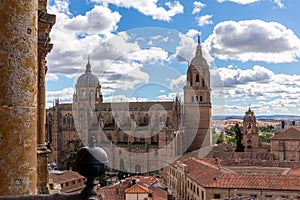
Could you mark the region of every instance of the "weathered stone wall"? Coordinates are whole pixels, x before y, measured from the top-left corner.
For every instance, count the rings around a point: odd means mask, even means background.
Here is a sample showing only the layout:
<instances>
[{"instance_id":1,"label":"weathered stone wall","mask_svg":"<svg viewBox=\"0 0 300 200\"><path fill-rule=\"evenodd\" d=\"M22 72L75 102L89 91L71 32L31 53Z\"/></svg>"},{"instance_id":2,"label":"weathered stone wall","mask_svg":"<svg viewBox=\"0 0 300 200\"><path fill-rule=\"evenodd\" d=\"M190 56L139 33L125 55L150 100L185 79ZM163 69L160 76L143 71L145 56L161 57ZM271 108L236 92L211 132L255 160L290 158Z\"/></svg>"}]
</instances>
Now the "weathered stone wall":
<instances>
[{"instance_id":1,"label":"weathered stone wall","mask_svg":"<svg viewBox=\"0 0 300 200\"><path fill-rule=\"evenodd\" d=\"M37 19L38 0L11 0L9 1L0 1L0 18L2 23L0 27L0 72L1 76L0 83L0 157L0 195L12 195L37 194L37 156L36 152L37 148L36 139L37 126L36 125L37 103Z\"/></svg>"}]
</instances>

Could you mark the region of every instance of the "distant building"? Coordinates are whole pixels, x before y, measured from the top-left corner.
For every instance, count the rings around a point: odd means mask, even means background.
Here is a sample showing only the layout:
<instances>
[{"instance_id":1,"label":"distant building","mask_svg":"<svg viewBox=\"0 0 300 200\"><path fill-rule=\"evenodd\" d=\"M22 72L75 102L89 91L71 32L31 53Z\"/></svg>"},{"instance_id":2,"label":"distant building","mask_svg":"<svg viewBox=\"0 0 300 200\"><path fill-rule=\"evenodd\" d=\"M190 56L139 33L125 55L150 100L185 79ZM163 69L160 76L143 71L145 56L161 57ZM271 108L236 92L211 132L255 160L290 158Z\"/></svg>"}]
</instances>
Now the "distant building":
<instances>
[{"instance_id":1,"label":"distant building","mask_svg":"<svg viewBox=\"0 0 300 200\"><path fill-rule=\"evenodd\" d=\"M271 151L274 155L274 159L276 160L283 161L300 161L300 129L294 126L290 126L290 127L286 129L281 131L277 131L274 136L271 137Z\"/></svg>"},{"instance_id":2,"label":"distant building","mask_svg":"<svg viewBox=\"0 0 300 200\"><path fill-rule=\"evenodd\" d=\"M51 108L47 109L47 118L46 122L47 130L47 139L52 149L52 154L49 161L54 161L59 169L63 169L63 163L67 157L66 150L70 148L69 141L79 139L78 134L82 136L80 138L86 145L90 135L95 135L98 143L108 153L109 161L109 167L126 171L141 173L145 172L154 171L167 165L169 160L186 152L198 150L202 147L211 145L211 111L210 88L210 76L208 66L206 61L202 55L200 41L198 41L195 57L191 61L187 71L187 81L184 89L184 104L182 105L178 96L173 101L161 102L127 102L109 103L103 102L103 97L101 91L101 85L98 79L92 72L90 62L87 63L85 73L80 76L77 81L73 98L73 104L61 104L58 102Z\"/></svg>"},{"instance_id":3,"label":"distant building","mask_svg":"<svg viewBox=\"0 0 300 200\"><path fill-rule=\"evenodd\" d=\"M117 184L100 188L97 191L99 197L103 200L166 200L168 199L172 200L171 196L167 187L160 181L156 178L152 176L132 176L118 182Z\"/></svg>"},{"instance_id":4,"label":"distant building","mask_svg":"<svg viewBox=\"0 0 300 200\"><path fill-rule=\"evenodd\" d=\"M82 176L78 173L74 171L65 171L51 170L49 176L49 190L50 194L59 193L79 193L83 190L85 186L86 178Z\"/></svg>"},{"instance_id":5,"label":"distant building","mask_svg":"<svg viewBox=\"0 0 300 200\"><path fill-rule=\"evenodd\" d=\"M238 172L233 170L219 165L215 165L196 158L190 158L192 157L179 160L170 165L166 171L166 175L165 177L168 187L174 192L172 193L176 200L183 199L191 200L194 199L200 200L221 199L242 199L243 196L246 199L278 199L276 198L285 199L300 199L300 176L288 174L243 174L243 169Z\"/></svg>"}]
</instances>

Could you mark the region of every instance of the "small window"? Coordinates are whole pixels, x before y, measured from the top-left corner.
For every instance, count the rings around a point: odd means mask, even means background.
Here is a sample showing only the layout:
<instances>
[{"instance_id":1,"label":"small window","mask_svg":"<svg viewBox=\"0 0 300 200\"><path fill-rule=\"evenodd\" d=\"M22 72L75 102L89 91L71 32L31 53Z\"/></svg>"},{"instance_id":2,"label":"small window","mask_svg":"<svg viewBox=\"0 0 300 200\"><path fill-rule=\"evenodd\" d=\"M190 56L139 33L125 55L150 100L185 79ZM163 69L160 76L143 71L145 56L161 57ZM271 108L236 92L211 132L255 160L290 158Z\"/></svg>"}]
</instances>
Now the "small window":
<instances>
[{"instance_id":1,"label":"small window","mask_svg":"<svg viewBox=\"0 0 300 200\"><path fill-rule=\"evenodd\" d=\"M214 199L220 199L221 197L221 195L219 194L214 194Z\"/></svg>"},{"instance_id":2,"label":"small window","mask_svg":"<svg viewBox=\"0 0 300 200\"><path fill-rule=\"evenodd\" d=\"M201 95L200 97L200 102L204 101L203 100L203 97Z\"/></svg>"},{"instance_id":3,"label":"small window","mask_svg":"<svg viewBox=\"0 0 300 200\"><path fill-rule=\"evenodd\" d=\"M197 74L196 77L196 82L199 82L199 74Z\"/></svg>"},{"instance_id":4,"label":"small window","mask_svg":"<svg viewBox=\"0 0 300 200\"><path fill-rule=\"evenodd\" d=\"M284 141L279 141L279 146L284 146Z\"/></svg>"}]
</instances>

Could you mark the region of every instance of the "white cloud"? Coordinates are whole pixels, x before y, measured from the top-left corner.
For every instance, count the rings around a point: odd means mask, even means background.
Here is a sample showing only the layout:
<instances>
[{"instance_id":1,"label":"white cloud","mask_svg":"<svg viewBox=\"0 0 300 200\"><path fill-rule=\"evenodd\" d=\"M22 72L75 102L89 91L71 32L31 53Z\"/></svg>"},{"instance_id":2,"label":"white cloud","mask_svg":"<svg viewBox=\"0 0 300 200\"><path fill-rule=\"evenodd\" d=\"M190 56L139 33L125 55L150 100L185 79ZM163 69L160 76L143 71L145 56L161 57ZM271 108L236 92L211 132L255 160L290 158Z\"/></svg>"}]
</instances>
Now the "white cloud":
<instances>
[{"instance_id":1,"label":"white cloud","mask_svg":"<svg viewBox=\"0 0 300 200\"><path fill-rule=\"evenodd\" d=\"M276 22L267 22L259 20L247 20L238 22L232 21L225 21L216 25L213 32L207 39L204 44L211 54L212 54L223 60L232 59L240 60L244 62L249 61L263 61L271 63L295 62L300 55L300 39L295 35L293 31Z\"/></svg>"},{"instance_id":2,"label":"white cloud","mask_svg":"<svg viewBox=\"0 0 300 200\"><path fill-rule=\"evenodd\" d=\"M199 1L195 1L193 4L194 8L192 12L192 14L195 14L200 12L206 5L207 4L202 3Z\"/></svg>"},{"instance_id":3,"label":"white cloud","mask_svg":"<svg viewBox=\"0 0 300 200\"><path fill-rule=\"evenodd\" d=\"M195 38L195 35L196 37L199 33L199 31L194 29L189 29L187 33L186 34L187 36L191 38Z\"/></svg>"},{"instance_id":4,"label":"white cloud","mask_svg":"<svg viewBox=\"0 0 300 200\"><path fill-rule=\"evenodd\" d=\"M178 78L173 80L171 80L170 87L172 90L175 89L183 89L183 88L186 84L186 75L183 75Z\"/></svg>"},{"instance_id":5,"label":"white cloud","mask_svg":"<svg viewBox=\"0 0 300 200\"><path fill-rule=\"evenodd\" d=\"M169 41L169 37L168 36L164 37L161 35L154 35L156 36L151 36L150 39L147 44L150 46L157 45L161 43L165 43Z\"/></svg>"},{"instance_id":6,"label":"white cloud","mask_svg":"<svg viewBox=\"0 0 300 200\"><path fill-rule=\"evenodd\" d=\"M179 34L180 40L179 44L176 48L175 54L172 56L174 57L180 62L190 62L195 55L195 51L197 43L193 38L187 36L187 34L180 34L182 33ZM202 50L203 56L206 60L209 66L213 61L213 59L210 55L204 45L201 46ZM187 33L192 36L195 32L193 28L191 31L190 29Z\"/></svg>"},{"instance_id":7,"label":"white cloud","mask_svg":"<svg viewBox=\"0 0 300 200\"><path fill-rule=\"evenodd\" d=\"M269 113L295 113L296 112L294 108L300 103L300 75L277 74L266 68L261 66L255 66L251 69L247 69L243 70L238 68L237 69L229 68L219 68L211 70L211 80L220 80L224 85L223 90L220 86L216 91L212 87L213 96L217 95L226 98L228 107L226 107L227 113L236 114L240 112L237 107L246 106L250 103L253 108L258 112L262 114ZM248 101L244 99L248 97ZM238 98L241 101L237 101Z\"/></svg>"},{"instance_id":8,"label":"white cloud","mask_svg":"<svg viewBox=\"0 0 300 200\"><path fill-rule=\"evenodd\" d=\"M218 0L216 1L220 3L227 2L231 2L243 5L251 4L256 2L267 1L271 1L269 0ZM284 8L284 5L281 0L271 0L280 8Z\"/></svg>"},{"instance_id":9,"label":"white cloud","mask_svg":"<svg viewBox=\"0 0 300 200\"><path fill-rule=\"evenodd\" d=\"M217 2L222 3L227 1L234 2L235 3L244 5L249 4L256 2L262 1L260 0L217 0Z\"/></svg>"},{"instance_id":10,"label":"white cloud","mask_svg":"<svg viewBox=\"0 0 300 200\"><path fill-rule=\"evenodd\" d=\"M121 19L121 15L117 12L113 12L108 8L101 6L95 6L92 10L85 13L85 15L79 15L72 18L64 22L64 28L74 31L75 34L104 34L107 32L111 32L116 30L117 28L117 24L120 20Z\"/></svg>"},{"instance_id":11,"label":"white cloud","mask_svg":"<svg viewBox=\"0 0 300 200\"><path fill-rule=\"evenodd\" d=\"M172 92L170 93L157 96L155 100L160 101L171 101L175 99L177 95L178 97L183 96L183 93L178 93Z\"/></svg>"},{"instance_id":12,"label":"white cloud","mask_svg":"<svg viewBox=\"0 0 300 200\"><path fill-rule=\"evenodd\" d=\"M137 51L129 53L126 57L131 60L136 60L140 61L144 63L146 62L153 63L157 62L161 60L167 60L168 58L168 52L160 48L156 47L152 47L148 49L144 49Z\"/></svg>"},{"instance_id":13,"label":"white cloud","mask_svg":"<svg viewBox=\"0 0 300 200\"><path fill-rule=\"evenodd\" d=\"M211 19L213 15L205 15L203 16L197 17L196 20L197 20L198 26L202 27L206 25L213 24L212 20Z\"/></svg>"},{"instance_id":14,"label":"white cloud","mask_svg":"<svg viewBox=\"0 0 300 200\"><path fill-rule=\"evenodd\" d=\"M180 3L179 1L167 2L165 3L166 9L163 7L158 6L157 3L158 0L141 0L137 1L133 0L92 0L90 1L100 3L107 7L109 3L118 6L118 7L133 8L137 10L143 14L147 16L152 16L153 19L156 20L170 21L172 17L178 14L183 13L184 8Z\"/></svg>"},{"instance_id":15,"label":"white cloud","mask_svg":"<svg viewBox=\"0 0 300 200\"><path fill-rule=\"evenodd\" d=\"M51 73L47 73L46 76L46 81L54 81L58 80L58 78L57 74Z\"/></svg>"},{"instance_id":16,"label":"white cloud","mask_svg":"<svg viewBox=\"0 0 300 200\"><path fill-rule=\"evenodd\" d=\"M274 4L275 2L279 8L284 8L284 5L281 0L274 0Z\"/></svg>"},{"instance_id":17,"label":"white cloud","mask_svg":"<svg viewBox=\"0 0 300 200\"><path fill-rule=\"evenodd\" d=\"M61 103L72 103L73 100L74 88L65 88L59 91L47 91L46 98L46 107L48 108L52 106L54 101L58 98Z\"/></svg>"}]
</instances>

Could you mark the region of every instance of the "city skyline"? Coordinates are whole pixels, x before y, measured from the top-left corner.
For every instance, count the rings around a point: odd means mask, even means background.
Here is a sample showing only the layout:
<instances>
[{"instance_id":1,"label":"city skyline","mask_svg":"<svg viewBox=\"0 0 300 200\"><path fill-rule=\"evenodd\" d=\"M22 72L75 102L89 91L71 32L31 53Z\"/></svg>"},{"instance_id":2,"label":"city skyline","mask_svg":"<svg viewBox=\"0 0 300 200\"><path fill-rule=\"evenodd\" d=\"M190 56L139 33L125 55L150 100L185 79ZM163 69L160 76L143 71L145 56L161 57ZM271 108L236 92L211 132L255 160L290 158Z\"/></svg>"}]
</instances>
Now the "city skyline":
<instances>
[{"instance_id":1,"label":"city skyline","mask_svg":"<svg viewBox=\"0 0 300 200\"><path fill-rule=\"evenodd\" d=\"M79 75L83 73L89 56L93 71L98 77L102 86L104 101L125 101L126 93L130 101L161 101L174 99L176 94L181 95L187 69L188 63L195 54L195 49L197 42L197 34L201 35L201 44L203 53L210 66L212 78L212 101L215 115L230 115L235 114L242 115L250 104L256 115L267 114L298 114L300 75L299 61L300 53L300 30L296 20L297 2L272 0L259 0L241 1L237 0L225 1L220 0L210 1L173 1L169 2L161 1L130 2L126 1L95 0L78 2L74 1L56 0L49 2L48 12L57 15L56 24L51 31L51 41L55 46L47 58L48 71L47 76L47 107L52 106L54 99L60 98L60 102L71 102L74 91L74 85Z\"/></svg>"}]
</instances>

